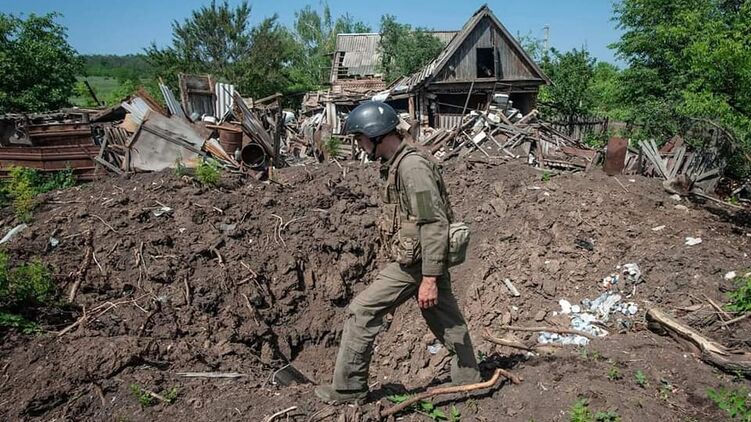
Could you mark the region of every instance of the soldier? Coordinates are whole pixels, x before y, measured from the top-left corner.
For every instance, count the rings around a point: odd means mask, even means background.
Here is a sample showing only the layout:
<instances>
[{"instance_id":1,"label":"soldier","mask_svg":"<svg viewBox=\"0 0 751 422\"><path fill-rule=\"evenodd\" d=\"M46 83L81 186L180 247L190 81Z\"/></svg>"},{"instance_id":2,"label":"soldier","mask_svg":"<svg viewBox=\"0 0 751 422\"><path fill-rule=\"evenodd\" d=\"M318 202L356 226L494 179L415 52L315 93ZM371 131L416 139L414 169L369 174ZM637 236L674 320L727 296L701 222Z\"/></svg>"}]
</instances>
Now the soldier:
<instances>
[{"instance_id":1,"label":"soldier","mask_svg":"<svg viewBox=\"0 0 751 422\"><path fill-rule=\"evenodd\" d=\"M382 324L384 316L417 293L418 304L430 330L452 355L451 379L454 385L480 382L480 375L466 324L451 288L447 262L449 238L449 226L453 217L444 182L436 164L417 151L410 136L397 129L399 117L391 107L383 103L369 101L360 105L349 114L345 124L345 133L354 134L360 146L372 160L381 159L381 175L386 181L383 197L384 203L382 216L379 222L382 243L392 262L382 269L373 283L357 296L349 306L335 367L332 385L320 386L315 389L316 395L327 403L360 402L367 398L369 368L374 342Z\"/></svg>"}]
</instances>

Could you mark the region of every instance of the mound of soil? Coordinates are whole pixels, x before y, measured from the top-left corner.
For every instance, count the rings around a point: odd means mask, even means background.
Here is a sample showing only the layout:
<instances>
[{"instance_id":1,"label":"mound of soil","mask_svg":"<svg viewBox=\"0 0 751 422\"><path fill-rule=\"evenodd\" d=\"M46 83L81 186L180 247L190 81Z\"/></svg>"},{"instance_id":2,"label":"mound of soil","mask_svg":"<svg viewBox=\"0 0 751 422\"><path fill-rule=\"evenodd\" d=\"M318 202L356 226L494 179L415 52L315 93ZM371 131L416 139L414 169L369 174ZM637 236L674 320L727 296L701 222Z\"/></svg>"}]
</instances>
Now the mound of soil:
<instances>
[{"instance_id":1,"label":"mound of soil","mask_svg":"<svg viewBox=\"0 0 751 422\"><path fill-rule=\"evenodd\" d=\"M52 267L63 301L78 284L73 306L46 318L48 332L34 337L5 331L0 348L0 413L1 419L259 420L281 409L296 406L289 420L336 420L358 409L324 406L313 397L311 384L276 386L273 374L290 362L315 383L329 383L347 304L370 283L382 262L375 223L378 207L378 168L351 164L287 168L275 173L275 183L265 183L225 174L219 187L209 190L168 172L109 179L42 196L32 224L5 248L14 262L37 257ZM698 329L731 347L748 348L751 322L743 321L725 330L707 298L723 304L725 290L733 286L723 275L750 267L748 214L731 214L707 204L676 202L665 194L658 180L620 179L628 191L602 173L560 175L544 182L539 171L518 163L494 165L462 160L444 169L456 216L471 224L473 236L468 262L452 270L455 288L487 374L499 363L525 378L525 382L469 397L446 397L436 404L455 404L466 420L567 420L570 407L580 396L588 399L592 410L614 410L625 420L716 420L723 415L706 397L706 389L730 384L734 380L696 359L671 340L647 332L642 314L651 305L679 314ZM639 264L645 281L629 293L640 309L631 327L592 342L586 349L561 348L551 355L532 355L486 343L480 338L486 329L501 337L503 325L554 325L560 298L575 302L600 295L602 278L631 262ZM371 371L375 398L448 380L448 359L444 348L436 348L414 302L409 302L397 310L379 337ZM177 401L143 408L130 390L133 384L157 393L177 388ZM229 379L184 378L182 372L238 372L245 376ZM522 296L512 298L501 280L512 280ZM517 340L533 345L537 334L516 332ZM649 383L643 387L634 381L634 372L643 371ZM699 246L684 245L686 236L703 238ZM624 375L620 380L607 378L613 367ZM5 227L14 225L7 209ZM54 248L50 236L61 242Z\"/></svg>"}]
</instances>

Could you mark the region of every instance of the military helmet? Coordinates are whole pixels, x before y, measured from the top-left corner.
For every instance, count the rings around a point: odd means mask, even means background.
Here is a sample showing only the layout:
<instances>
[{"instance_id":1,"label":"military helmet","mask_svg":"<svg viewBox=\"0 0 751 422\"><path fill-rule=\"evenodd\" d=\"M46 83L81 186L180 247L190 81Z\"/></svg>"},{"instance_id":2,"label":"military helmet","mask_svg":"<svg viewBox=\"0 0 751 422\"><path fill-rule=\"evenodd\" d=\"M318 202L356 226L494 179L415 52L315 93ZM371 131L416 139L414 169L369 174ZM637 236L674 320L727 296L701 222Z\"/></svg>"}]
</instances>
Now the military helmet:
<instances>
[{"instance_id":1,"label":"military helmet","mask_svg":"<svg viewBox=\"0 0 751 422\"><path fill-rule=\"evenodd\" d=\"M362 134L372 139L380 137L387 134L396 128L399 123L399 118L395 110L390 106L382 102L370 101L366 101L358 106L350 112L346 120L344 130L344 134Z\"/></svg>"}]
</instances>

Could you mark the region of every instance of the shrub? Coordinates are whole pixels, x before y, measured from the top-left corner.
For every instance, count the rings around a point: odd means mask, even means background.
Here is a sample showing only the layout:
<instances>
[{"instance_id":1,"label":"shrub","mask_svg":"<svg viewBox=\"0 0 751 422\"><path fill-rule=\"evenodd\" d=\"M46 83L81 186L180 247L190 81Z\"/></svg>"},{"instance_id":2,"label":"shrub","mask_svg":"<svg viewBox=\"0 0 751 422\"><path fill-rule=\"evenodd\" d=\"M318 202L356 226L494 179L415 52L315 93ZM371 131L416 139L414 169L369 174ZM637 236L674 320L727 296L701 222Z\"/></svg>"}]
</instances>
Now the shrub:
<instances>
[{"instance_id":1,"label":"shrub","mask_svg":"<svg viewBox=\"0 0 751 422\"><path fill-rule=\"evenodd\" d=\"M740 279L735 290L728 292L727 294L730 301L725 307L727 310L735 312L746 312L751 311L751 275Z\"/></svg>"},{"instance_id":2,"label":"shrub","mask_svg":"<svg viewBox=\"0 0 751 422\"><path fill-rule=\"evenodd\" d=\"M221 174L220 171L220 165L214 160L209 159L201 162L198 166L196 170L195 176L199 183L205 186L216 186L219 182Z\"/></svg>"}]
</instances>

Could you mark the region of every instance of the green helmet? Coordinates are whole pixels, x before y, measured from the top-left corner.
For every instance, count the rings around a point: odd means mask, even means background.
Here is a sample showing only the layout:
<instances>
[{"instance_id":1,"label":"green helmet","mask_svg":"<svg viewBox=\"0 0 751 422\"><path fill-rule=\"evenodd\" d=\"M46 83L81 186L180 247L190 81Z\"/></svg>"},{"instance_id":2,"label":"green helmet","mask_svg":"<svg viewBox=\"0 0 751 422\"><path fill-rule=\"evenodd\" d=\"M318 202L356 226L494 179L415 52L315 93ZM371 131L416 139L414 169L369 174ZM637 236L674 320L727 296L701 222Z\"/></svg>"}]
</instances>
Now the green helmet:
<instances>
[{"instance_id":1,"label":"green helmet","mask_svg":"<svg viewBox=\"0 0 751 422\"><path fill-rule=\"evenodd\" d=\"M345 134L362 134L373 140L389 133L395 129L399 123L399 118L395 110L390 106L382 102L370 101L366 101L358 106L350 112L345 122L344 131Z\"/></svg>"}]
</instances>

